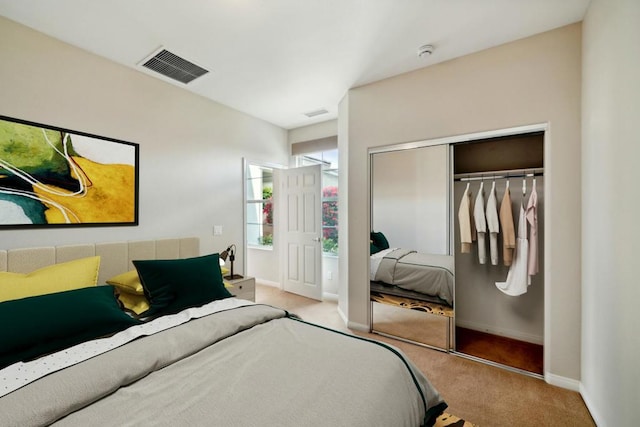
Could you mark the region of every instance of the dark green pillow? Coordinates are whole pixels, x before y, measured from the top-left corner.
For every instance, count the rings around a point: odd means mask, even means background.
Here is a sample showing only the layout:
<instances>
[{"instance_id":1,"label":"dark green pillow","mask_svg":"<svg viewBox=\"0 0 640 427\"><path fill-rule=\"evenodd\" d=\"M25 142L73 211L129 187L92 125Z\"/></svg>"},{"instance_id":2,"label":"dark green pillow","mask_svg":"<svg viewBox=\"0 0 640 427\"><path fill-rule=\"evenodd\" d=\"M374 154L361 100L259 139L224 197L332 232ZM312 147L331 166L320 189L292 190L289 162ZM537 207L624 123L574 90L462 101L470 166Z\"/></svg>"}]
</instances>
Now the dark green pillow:
<instances>
[{"instance_id":1,"label":"dark green pillow","mask_svg":"<svg viewBox=\"0 0 640 427\"><path fill-rule=\"evenodd\" d=\"M17 362L29 360L70 347L79 343L115 333L142 322L131 317L122 311L115 296L113 286L96 286L2 302L0 308L0 369Z\"/></svg>"},{"instance_id":2,"label":"dark green pillow","mask_svg":"<svg viewBox=\"0 0 640 427\"><path fill-rule=\"evenodd\" d=\"M154 315L173 314L190 307L200 306L212 301L227 298L232 296L224 286L219 263L218 253L194 258L167 260L137 260L133 262L141 281L146 296L150 304L150 309L142 314L147 316Z\"/></svg>"},{"instance_id":3,"label":"dark green pillow","mask_svg":"<svg viewBox=\"0 0 640 427\"><path fill-rule=\"evenodd\" d=\"M382 249L377 246L372 242L370 242L370 255L372 255L381 251Z\"/></svg>"},{"instance_id":4,"label":"dark green pillow","mask_svg":"<svg viewBox=\"0 0 640 427\"><path fill-rule=\"evenodd\" d=\"M370 235L370 239L376 247L378 247L380 250L387 249L390 247L389 243L386 238L382 232L371 232Z\"/></svg>"}]
</instances>

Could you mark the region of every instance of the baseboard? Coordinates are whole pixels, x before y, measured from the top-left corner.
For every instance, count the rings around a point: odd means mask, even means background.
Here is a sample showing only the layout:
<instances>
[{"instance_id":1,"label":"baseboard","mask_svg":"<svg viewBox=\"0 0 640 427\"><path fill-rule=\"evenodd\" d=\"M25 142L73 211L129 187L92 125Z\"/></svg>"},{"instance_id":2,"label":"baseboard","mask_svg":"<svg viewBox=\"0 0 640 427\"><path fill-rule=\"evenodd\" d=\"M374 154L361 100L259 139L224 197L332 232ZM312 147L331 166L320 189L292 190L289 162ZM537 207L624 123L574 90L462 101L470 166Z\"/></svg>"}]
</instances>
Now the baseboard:
<instances>
[{"instance_id":1,"label":"baseboard","mask_svg":"<svg viewBox=\"0 0 640 427\"><path fill-rule=\"evenodd\" d=\"M323 291L322 298L323 301L338 302L338 295L336 294L324 292Z\"/></svg>"},{"instance_id":2,"label":"baseboard","mask_svg":"<svg viewBox=\"0 0 640 427\"><path fill-rule=\"evenodd\" d=\"M370 326L368 325L350 321L349 322L348 318L339 306L338 305L338 310L337 308L338 313L348 329L358 330L359 331L366 332L370 332Z\"/></svg>"},{"instance_id":3,"label":"baseboard","mask_svg":"<svg viewBox=\"0 0 640 427\"><path fill-rule=\"evenodd\" d=\"M540 345L544 345L544 338L540 336L525 333L518 331L502 328L497 328L494 326L473 322L466 321L456 318L456 326L478 331L514 339L526 342Z\"/></svg>"},{"instance_id":4,"label":"baseboard","mask_svg":"<svg viewBox=\"0 0 640 427\"><path fill-rule=\"evenodd\" d=\"M551 372L545 372L544 377L546 382L552 385L578 392L580 391L580 381L550 373Z\"/></svg>"},{"instance_id":5,"label":"baseboard","mask_svg":"<svg viewBox=\"0 0 640 427\"><path fill-rule=\"evenodd\" d=\"M588 395L584 386L581 382L580 384L579 391L582 398L588 410L596 425L600 427L607 427L603 420L603 419L599 414Z\"/></svg>"},{"instance_id":6,"label":"baseboard","mask_svg":"<svg viewBox=\"0 0 640 427\"><path fill-rule=\"evenodd\" d=\"M344 313L339 305L338 305L337 309L338 313L345 325L345 326L348 325L348 319L346 315Z\"/></svg>"},{"instance_id":7,"label":"baseboard","mask_svg":"<svg viewBox=\"0 0 640 427\"><path fill-rule=\"evenodd\" d=\"M367 325L355 322L349 321L347 324L348 329L356 330L364 332L370 332L370 328L369 325Z\"/></svg>"}]
</instances>

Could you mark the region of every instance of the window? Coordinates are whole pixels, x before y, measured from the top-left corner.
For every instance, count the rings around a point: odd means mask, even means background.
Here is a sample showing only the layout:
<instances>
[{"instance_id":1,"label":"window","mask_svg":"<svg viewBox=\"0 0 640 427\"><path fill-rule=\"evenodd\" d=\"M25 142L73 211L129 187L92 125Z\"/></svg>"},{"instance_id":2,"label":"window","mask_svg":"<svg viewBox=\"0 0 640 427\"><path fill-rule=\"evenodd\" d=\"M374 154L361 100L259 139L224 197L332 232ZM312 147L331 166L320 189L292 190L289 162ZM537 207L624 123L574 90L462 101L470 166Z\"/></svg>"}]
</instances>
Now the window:
<instances>
[{"instance_id":1,"label":"window","mask_svg":"<svg viewBox=\"0 0 640 427\"><path fill-rule=\"evenodd\" d=\"M273 191L273 168L254 165L249 164L247 168L246 187L247 207L247 245L253 247L257 247L272 248L273 244Z\"/></svg>"},{"instance_id":2,"label":"window","mask_svg":"<svg viewBox=\"0 0 640 427\"><path fill-rule=\"evenodd\" d=\"M322 167L322 230L323 251L325 254L338 255L338 149L305 154L298 157L298 162L299 166L304 166L320 164Z\"/></svg>"}]
</instances>

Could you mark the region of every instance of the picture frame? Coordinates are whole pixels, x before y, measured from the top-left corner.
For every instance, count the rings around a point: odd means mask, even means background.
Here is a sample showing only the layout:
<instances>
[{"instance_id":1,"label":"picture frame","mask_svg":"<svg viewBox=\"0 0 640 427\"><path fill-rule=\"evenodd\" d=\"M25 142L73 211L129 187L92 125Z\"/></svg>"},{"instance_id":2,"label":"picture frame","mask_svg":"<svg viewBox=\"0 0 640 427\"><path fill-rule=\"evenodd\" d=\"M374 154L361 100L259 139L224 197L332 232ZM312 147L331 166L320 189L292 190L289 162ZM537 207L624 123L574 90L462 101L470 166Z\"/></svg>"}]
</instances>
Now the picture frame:
<instances>
[{"instance_id":1,"label":"picture frame","mask_svg":"<svg viewBox=\"0 0 640 427\"><path fill-rule=\"evenodd\" d=\"M0 229L7 228L93 227L104 226L137 226L139 218L139 144L0 115Z\"/></svg>"}]
</instances>

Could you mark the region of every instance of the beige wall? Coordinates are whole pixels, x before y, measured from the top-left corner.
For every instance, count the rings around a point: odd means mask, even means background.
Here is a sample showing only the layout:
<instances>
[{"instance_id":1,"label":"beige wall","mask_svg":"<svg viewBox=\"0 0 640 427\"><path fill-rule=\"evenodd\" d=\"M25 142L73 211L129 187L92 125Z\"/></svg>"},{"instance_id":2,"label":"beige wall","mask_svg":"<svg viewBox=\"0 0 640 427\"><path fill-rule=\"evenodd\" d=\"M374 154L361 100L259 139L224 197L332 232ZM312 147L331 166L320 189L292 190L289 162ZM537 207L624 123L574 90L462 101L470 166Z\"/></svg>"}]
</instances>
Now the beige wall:
<instances>
[{"instance_id":1,"label":"beige wall","mask_svg":"<svg viewBox=\"0 0 640 427\"><path fill-rule=\"evenodd\" d=\"M242 247L243 235L243 196L242 158L249 156L252 160L288 164L287 132L280 128L190 93L170 84L88 53L0 17L0 83L2 90L0 101L0 114L46 124L134 142L140 144L140 225L136 227L122 227L33 230L0 230L0 245L3 249L30 246L157 238L177 236L195 236L200 238L202 252L222 251L230 242ZM223 236L213 236L213 224L223 225ZM236 261L237 270L242 269L244 255L240 252Z\"/></svg>"},{"instance_id":2,"label":"beige wall","mask_svg":"<svg viewBox=\"0 0 640 427\"><path fill-rule=\"evenodd\" d=\"M583 242L582 259L583 292L582 313L582 395L599 426L640 426L640 364L640 343L638 307L640 300L640 283L637 266L640 244L638 170L640 155L640 142L637 129L640 116L640 55L638 49L640 38L640 2L633 0L593 0L584 21L583 57L582 150L583 187L582 192L582 238Z\"/></svg>"},{"instance_id":3,"label":"beige wall","mask_svg":"<svg viewBox=\"0 0 640 427\"><path fill-rule=\"evenodd\" d=\"M429 139L538 123L548 123L545 157L546 208L544 213L546 221L545 249L547 312L545 332L546 350L545 368L548 380L577 389L580 376L580 202L580 147L581 25L575 24L559 29L351 90L341 104L339 119L347 128L338 133L341 149L342 173L348 181L348 199L339 199L348 205L348 222L341 221L341 246L347 240L345 269L340 267L349 288L342 291L347 297L347 307L341 308L353 326L368 325L368 161L367 148L397 143Z\"/></svg>"},{"instance_id":4,"label":"beige wall","mask_svg":"<svg viewBox=\"0 0 640 427\"><path fill-rule=\"evenodd\" d=\"M337 119L334 119L323 122L288 130L288 140L290 144L333 136L337 135L338 128Z\"/></svg>"}]
</instances>

